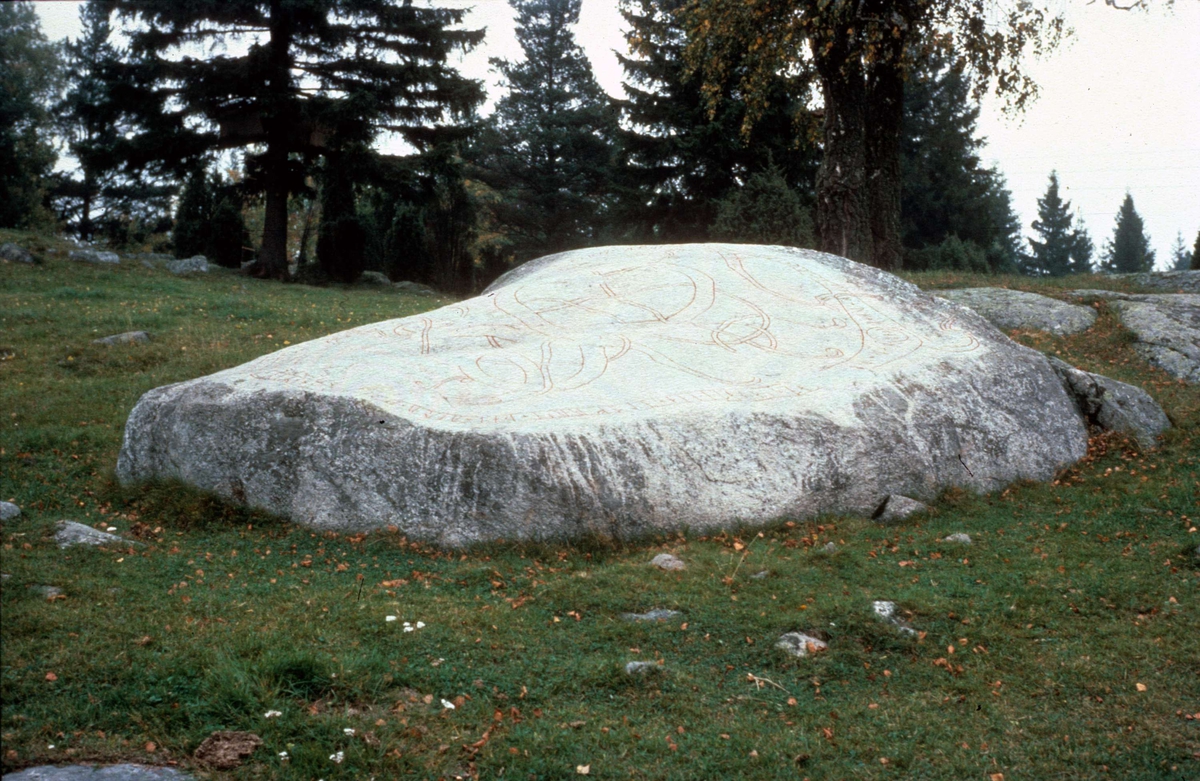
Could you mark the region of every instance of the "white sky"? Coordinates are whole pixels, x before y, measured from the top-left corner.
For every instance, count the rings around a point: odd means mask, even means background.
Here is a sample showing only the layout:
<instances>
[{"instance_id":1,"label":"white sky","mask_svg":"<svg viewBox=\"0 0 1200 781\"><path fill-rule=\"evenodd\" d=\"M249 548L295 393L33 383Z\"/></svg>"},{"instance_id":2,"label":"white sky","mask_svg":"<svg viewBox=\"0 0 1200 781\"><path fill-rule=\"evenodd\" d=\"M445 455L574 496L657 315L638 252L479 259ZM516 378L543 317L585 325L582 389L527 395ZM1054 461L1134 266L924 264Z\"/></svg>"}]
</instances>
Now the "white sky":
<instances>
[{"instance_id":1,"label":"white sky","mask_svg":"<svg viewBox=\"0 0 1200 781\"><path fill-rule=\"evenodd\" d=\"M979 128L988 139L982 158L1005 174L1027 236L1050 171L1057 169L1064 195L1080 213L1101 252L1125 192L1131 192L1162 268L1169 262L1169 251L1178 231L1190 249L1200 228L1200 0L1178 0L1170 11L1161 0L1148 12L1120 12L1086 0L1053 0L1061 5L1077 35L1065 46L1043 61L1030 61L1027 68L1041 87L1040 99L1020 117L1005 117L994 99L985 100ZM592 62L598 80L609 93L620 96L623 73L612 50L626 49L617 0L583 0L581 19L575 34ZM442 5L472 8L467 27L488 29L484 46L464 58L461 68L467 76L483 79L494 96L497 77L489 72L488 57L521 58L513 31L514 13L505 0L439 0ZM47 36L54 38L78 35L78 2L36 2Z\"/></svg>"}]
</instances>

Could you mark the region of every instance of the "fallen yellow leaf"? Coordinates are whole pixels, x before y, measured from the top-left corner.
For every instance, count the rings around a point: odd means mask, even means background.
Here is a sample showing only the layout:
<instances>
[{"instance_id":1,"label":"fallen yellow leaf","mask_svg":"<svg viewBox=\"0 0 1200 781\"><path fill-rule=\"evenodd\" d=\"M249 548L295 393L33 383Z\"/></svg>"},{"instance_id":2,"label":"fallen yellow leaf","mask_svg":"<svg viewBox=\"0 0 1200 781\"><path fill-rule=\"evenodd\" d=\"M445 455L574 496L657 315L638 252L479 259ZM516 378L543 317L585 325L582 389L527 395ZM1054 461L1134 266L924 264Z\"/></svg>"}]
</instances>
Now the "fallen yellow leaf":
<instances>
[{"instance_id":1,"label":"fallen yellow leaf","mask_svg":"<svg viewBox=\"0 0 1200 781\"><path fill-rule=\"evenodd\" d=\"M1147 686L1142 683L1136 683L1136 687L1137 691L1142 692L1147 691Z\"/></svg>"}]
</instances>

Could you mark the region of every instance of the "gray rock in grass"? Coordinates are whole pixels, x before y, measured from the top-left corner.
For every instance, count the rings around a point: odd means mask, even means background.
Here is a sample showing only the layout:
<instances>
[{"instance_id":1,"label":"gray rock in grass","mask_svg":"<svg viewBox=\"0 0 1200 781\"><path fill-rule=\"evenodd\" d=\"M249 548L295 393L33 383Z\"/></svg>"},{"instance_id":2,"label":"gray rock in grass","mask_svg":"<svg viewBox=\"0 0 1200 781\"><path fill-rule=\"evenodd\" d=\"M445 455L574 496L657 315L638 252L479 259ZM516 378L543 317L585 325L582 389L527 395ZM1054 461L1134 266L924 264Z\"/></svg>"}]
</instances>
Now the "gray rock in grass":
<instances>
[{"instance_id":1,"label":"gray rock in grass","mask_svg":"<svg viewBox=\"0 0 1200 781\"><path fill-rule=\"evenodd\" d=\"M0 245L0 260L17 263L34 264L35 260L32 254L27 250L14 243L9 242Z\"/></svg>"},{"instance_id":2,"label":"gray rock in grass","mask_svg":"<svg viewBox=\"0 0 1200 781\"><path fill-rule=\"evenodd\" d=\"M620 614L620 619L631 622L658 622L678 618L683 616L683 612L666 609L653 609L644 613L635 613L629 612Z\"/></svg>"},{"instance_id":3,"label":"gray rock in grass","mask_svg":"<svg viewBox=\"0 0 1200 781\"><path fill-rule=\"evenodd\" d=\"M942 538L943 542L967 545L972 545L972 539L968 534L959 532L961 533L954 533Z\"/></svg>"},{"instance_id":4,"label":"gray rock in grass","mask_svg":"<svg viewBox=\"0 0 1200 781\"><path fill-rule=\"evenodd\" d=\"M207 273L209 270L209 264L207 258L202 255L196 255L189 258L176 259L169 261L165 264L166 269L173 274L180 275L192 273Z\"/></svg>"},{"instance_id":5,"label":"gray rock in grass","mask_svg":"<svg viewBox=\"0 0 1200 781\"><path fill-rule=\"evenodd\" d=\"M98 339L93 340L93 344L100 344L108 346L125 345L148 343L151 339L151 335L145 331L132 331L113 335Z\"/></svg>"},{"instance_id":6,"label":"gray rock in grass","mask_svg":"<svg viewBox=\"0 0 1200 781\"><path fill-rule=\"evenodd\" d=\"M936 296L970 308L1001 329L1039 330L1062 336L1081 332L1091 327L1097 318L1097 313L1090 307L1070 303L1028 292L987 287L931 291Z\"/></svg>"},{"instance_id":7,"label":"gray rock in grass","mask_svg":"<svg viewBox=\"0 0 1200 781\"><path fill-rule=\"evenodd\" d=\"M830 541L820 548L819 550L824 553L829 554L835 553L838 549L837 543Z\"/></svg>"},{"instance_id":8,"label":"gray rock in grass","mask_svg":"<svg viewBox=\"0 0 1200 781\"><path fill-rule=\"evenodd\" d=\"M51 599L61 595L63 590L60 587L48 585L32 585L28 587L30 591L34 592L46 599Z\"/></svg>"},{"instance_id":9,"label":"gray rock in grass","mask_svg":"<svg viewBox=\"0 0 1200 781\"><path fill-rule=\"evenodd\" d=\"M644 675L650 672L659 670L663 667L660 663L653 661L631 661L625 665L625 672L629 675L633 676Z\"/></svg>"},{"instance_id":10,"label":"gray rock in grass","mask_svg":"<svg viewBox=\"0 0 1200 781\"><path fill-rule=\"evenodd\" d=\"M187 781L195 777L172 768L157 767L135 764L120 764L105 766L79 765L52 766L48 765L28 768L21 771L3 775L3 781Z\"/></svg>"},{"instance_id":11,"label":"gray rock in grass","mask_svg":"<svg viewBox=\"0 0 1200 781\"><path fill-rule=\"evenodd\" d=\"M0 521L6 521L14 519L21 515L21 511L18 505L5 501L0 501Z\"/></svg>"},{"instance_id":12,"label":"gray rock in grass","mask_svg":"<svg viewBox=\"0 0 1200 781\"><path fill-rule=\"evenodd\" d=\"M1137 338L1134 348L1144 359L1175 377L1194 383L1200 383L1200 295L1162 295L1139 297L1139 300L1120 300L1112 302L1111 306L1121 321Z\"/></svg>"},{"instance_id":13,"label":"gray rock in grass","mask_svg":"<svg viewBox=\"0 0 1200 781\"><path fill-rule=\"evenodd\" d=\"M686 565L682 560L671 554L667 553L657 554L651 561L651 564L660 569L668 571L676 571L685 569Z\"/></svg>"},{"instance_id":14,"label":"gray rock in grass","mask_svg":"<svg viewBox=\"0 0 1200 781\"><path fill-rule=\"evenodd\" d=\"M134 545L143 546L140 542L132 541L111 533L101 531L80 523L68 520L59 520L56 526L55 540L61 548L82 544L96 546L110 544Z\"/></svg>"},{"instance_id":15,"label":"gray rock in grass","mask_svg":"<svg viewBox=\"0 0 1200 781\"><path fill-rule=\"evenodd\" d=\"M873 611L879 619L895 627L904 634L916 635L917 631L908 624L899 614L897 606L894 602L885 600L873 601Z\"/></svg>"},{"instance_id":16,"label":"gray rock in grass","mask_svg":"<svg viewBox=\"0 0 1200 781\"><path fill-rule=\"evenodd\" d=\"M770 574L769 570L762 570L750 575L751 579L759 580L763 580L767 578Z\"/></svg>"},{"instance_id":17,"label":"gray rock in grass","mask_svg":"<svg viewBox=\"0 0 1200 781\"><path fill-rule=\"evenodd\" d=\"M413 294L425 296L433 296L437 295L437 291L432 287L419 283L408 281L399 281L392 284L396 289Z\"/></svg>"},{"instance_id":18,"label":"gray rock in grass","mask_svg":"<svg viewBox=\"0 0 1200 781\"><path fill-rule=\"evenodd\" d=\"M70 260L98 264L120 264L120 258L116 252L85 249L71 251L68 256Z\"/></svg>"},{"instance_id":19,"label":"gray rock in grass","mask_svg":"<svg viewBox=\"0 0 1200 781\"><path fill-rule=\"evenodd\" d=\"M827 649L827 642L802 632L790 632L782 635L774 646L795 657L804 657Z\"/></svg>"},{"instance_id":20,"label":"gray rock in grass","mask_svg":"<svg viewBox=\"0 0 1200 781\"><path fill-rule=\"evenodd\" d=\"M904 519L913 514L929 510L929 506L921 502L905 496L893 494L886 497L877 507L872 515L872 519L877 523L883 525L888 525Z\"/></svg>"},{"instance_id":21,"label":"gray rock in grass","mask_svg":"<svg viewBox=\"0 0 1200 781\"><path fill-rule=\"evenodd\" d=\"M923 293L897 276L814 251L752 245L697 244L589 248L531 261L503 276L482 295L419 315L367 325L289 347L220 373L152 390L141 398L129 417L116 474L123 483L171 478L322 530L363 530L394 525L409 536L453 547L493 539L562 539L596 534L621 538L686 528L700 530L835 513L869 514L888 493L928 498L951 486L990 492L1022 479L1047 479L1086 453L1087 429L1044 355L1014 343L973 312Z\"/></svg>"},{"instance_id":22,"label":"gray rock in grass","mask_svg":"<svg viewBox=\"0 0 1200 781\"><path fill-rule=\"evenodd\" d=\"M1050 358L1051 364L1076 402L1077 408L1087 421L1103 430L1124 433L1134 438L1140 446L1147 449L1156 446L1159 435L1170 426L1170 421L1161 408L1148 393L1140 388L1100 375L1077 369L1056 358Z\"/></svg>"},{"instance_id":23,"label":"gray rock in grass","mask_svg":"<svg viewBox=\"0 0 1200 781\"><path fill-rule=\"evenodd\" d=\"M360 285L375 286L391 286L391 280L385 274L375 271L363 271L360 275L357 281Z\"/></svg>"}]
</instances>

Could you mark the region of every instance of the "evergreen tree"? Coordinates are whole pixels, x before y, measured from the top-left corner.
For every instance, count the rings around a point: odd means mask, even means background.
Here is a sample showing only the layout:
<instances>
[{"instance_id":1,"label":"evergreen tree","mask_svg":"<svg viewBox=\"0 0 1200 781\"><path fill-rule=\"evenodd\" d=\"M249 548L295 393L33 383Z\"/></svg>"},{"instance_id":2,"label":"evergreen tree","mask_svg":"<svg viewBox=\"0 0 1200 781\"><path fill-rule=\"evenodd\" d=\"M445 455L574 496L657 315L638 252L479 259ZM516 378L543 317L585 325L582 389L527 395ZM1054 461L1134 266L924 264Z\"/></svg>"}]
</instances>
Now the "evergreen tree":
<instances>
[{"instance_id":1,"label":"evergreen tree","mask_svg":"<svg viewBox=\"0 0 1200 781\"><path fill-rule=\"evenodd\" d=\"M625 73L625 99L616 101L624 126L618 131L622 202L619 208L619 222L628 229L624 238L641 242L701 241L717 217L718 202L754 174L775 165L790 188L797 192L805 205L811 204L817 157L815 146L807 141L817 120L804 108L811 88L805 79L777 74L770 88L770 104L748 133L743 133L747 106L727 89L711 109L698 76L690 73L682 57L687 37L679 14L687 0L622 0L622 13L628 26L629 56L617 55Z\"/></svg>"},{"instance_id":2,"label":"evergreen tree","mask_svg":"<svg viewBox=\"0 0 1200 781\"><path fill-rule=\"evenodd\" d=\"M346 168L346 161L335 155L327 155L322 173L321 202L321 219L319 227L316 252L318 262L323 272L331 279L341 282L353 282L360 276L365 267L366 234L358 216L353 173Z\"/></svg>"},{"instance_id":3,"label":"evergreen tree","mask_svg":"<svg viewBox=\"0 0 1200 781\"><path fill-rule=\"evenodd\" d=\"M195 160L216 149L248 148L246 189L266 194L262 243L255 274L283 277L287 274L286 242L289 193L303 190L306 172L322 156L367 148L379 132L391 130L421 149L449 131L435 124L468 114L483 98L481 85L463 78L447 63L453 51L470 49L482 39L482 33L449 29L463 20L465 10L414 7L408 0L240 0L110 0L128 22L131 58L109 81L114 98L138 120L139 132L125 145L126 162L132 169L151 163L171 172L186 169ZM222 52L199 58L191 55L197 51Z\"/></svg>"},{"instance_id":4,"label":"evergreen tree","mask_svg":"<svg viewBox=\"0 0 1200 781\"><path fill-rule=\"evenodd\" d=\"M714 238L726 241L801 247L812 247L814 243L812 219L796 192L790 188L778 168L772 167L751 176L744 187L734 190L718 204L718 214L710 233Z\"/></svg>"},{"instance_id":5,"label":"evergreen tree","mask_svg":"<svg viewBox=\"0 0 1200 781\"><path fill-rule=\"evenodd\" d=\"M516 35L526 58L518 63L493 58L492 65L502 76L509 91L499 102L471 156L481 169L481 178L501 196L491 208L495 218L509 236L518 260L595 243L607 205L605 197L610 189L614 121L607 97L594 78L589 61L575 40L572 28L579 20L580 0L509 0L518 13Z\"/></svg>"},{"instance_id":6,"label":"evergreen tree","mask_svg":"<svg viewBox=\"0 0 1200 781\"><path fill-rule=\"evenodd\" d=\"M1092 251L1092 244L1086 230L1073 228L1073 217L1070 211L1070 201L1063 201L1059 193L1059 183L1056 172L1051 172L1046 194L1038 200L1038 219L1031 224L1041 239L1029 239L1033 254L1025 258L1022 270L1031 275L1060 276L1072 273L1083 273L1089 270Z\"/></svg>"},{"instance_id":7,"label":"evergreen tree","mask_svg":"<svg viewBox=\"0 0 1200 781\"><path fill-rule=\"evenodd\" d=\"M1021 245L1019 219L1011 206L1011 196L1000 173L981 164L979 152L984 143L977 130L979 105L971 99L969 82L960 66L948 66L946 58L930 54L921 58L905 88L901 136L902 201L901 220L906 266L916 268L932 261L950 236L984 251L990 271L1016 271ZM951 253L957 252L957 244L946 245ZM936 248L934 255L921 251L925 248Z\"/></svg>"},{"instance_id":8,"label":"evergreen tree","mask_svg":"<svg viewBox=\"0 0 1200 781\"><path fill-rule=\"evenodd\" d=\"M1172 247L1172 265L1171 270L1188 270L1192 268L1193 259L1192 254L1188 249L1184 243L1181 231L1177 233L1176 241ZM1200 235L1197 240L1200 241Z\"/></svg>"},{"instance_id":9,"label":"evergreen tree","mask_svg":"<svg viewBox=\"0 0 1200 781\"><path fill-rule=\"evenodd\" d=\"M250 240L242 212L243 203L239 188L235 184L224 182L218 174L197 167L189 176L179 199L172 230L172 248L176 257L184 258L202 254L210 260L225 267L238 268L243 260L244 250Z\"/></svg>"},{"instance_id":10,"label":"evergreen tree","mask_svg":"<svg viewBox=\"0 0 1200 781\"><path fill-rule=\"evenodd\" d=\"M1191 254L1191 264L1190 266L1191 270L1200 270L1200 231L1198 231L1196 240L1193 246Z\"/></svg>"},{"instance_id":11,"label":"evergreen tree","mask_svg":"<svg viewBox=\"0 0 1200 781\"><path fill-rule=\"evenodd\" d=\"M205 254L207 250L213 204L213 199L208 172L202 168L197 168L187 179L179 200L172 232L172 246L175 257L182 258Z\"/></svg>"},{"instance_id":12,"label":"evergreen tree","mask_svg":"<svg viewBox=\"0 0 1200 781\"><path fill-rule=\"evenodd\" d=\"M52 122L48 106L56 99L61 87L60 46L47 41L31 2L8 2L0 4L0 228L24 228L37 222L45 215L46 181L58 157L52 144Z\"/></svg>"},{"instance_id":13,"label":"evergreen tree","mask_svg":"<svg viewBox=\"0 0 1200 781\"><path fill-rule=\"evenodd\" d=\"M1103 271L1110 273L1133 273L1153 270L1155 254L1150 247L1150 239L1145 233L1142 218L1137 214L1132 197L1127 193L1116 217L1113 237L1106 243L1104 257L1101 267Z\"/></svg>"}]
</instances>

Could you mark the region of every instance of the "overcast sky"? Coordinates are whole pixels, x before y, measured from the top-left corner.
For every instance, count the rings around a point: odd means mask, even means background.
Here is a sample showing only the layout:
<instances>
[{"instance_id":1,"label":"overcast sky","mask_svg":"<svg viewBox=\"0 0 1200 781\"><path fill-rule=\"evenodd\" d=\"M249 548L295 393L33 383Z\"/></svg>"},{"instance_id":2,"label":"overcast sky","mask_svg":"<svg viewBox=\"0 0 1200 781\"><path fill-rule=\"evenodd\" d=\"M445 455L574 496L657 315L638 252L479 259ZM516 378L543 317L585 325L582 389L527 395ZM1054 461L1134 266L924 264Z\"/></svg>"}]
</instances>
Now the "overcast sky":
<instances>
[{"instance_id":1,"label":"overcast sky","mask_svg":"<svg viewBox=\"0 0 1200 781\"><path fill-rule=\"evenodd\" d=\"M1157 253L1159 268L1166 266L1177 231L1191 248L1200 229L1200 0L1177 0L1173 11L1160 2L1149 12L1122 12L1085 0L1050 0L1061 5L1076 34L1068 44L1043 61L1031 61L1027 67L1041 87L1040 99L1021 116L1006 117L995 100L985 100L979 129L989 140L982 157L1006 176L1027 236L1050 171L1057 169L1064 195L1081 214L1100 252L1112 231L1114 218L1126 191L1131 193ZM591 60L598 80L612 94L620 96L622 72L612 51L626 49L617 0L584 0L576 36ZM463 59L464 74L484 80L494 95L497 77L488 70L487 57L521 58L513 32L514 14L505 0L439 0L439 4L473 8L467 26L488 28L484 46ZM52 38L78 35L78 2L37 2L46 34Z\"/></svg>"}]
</instances>

